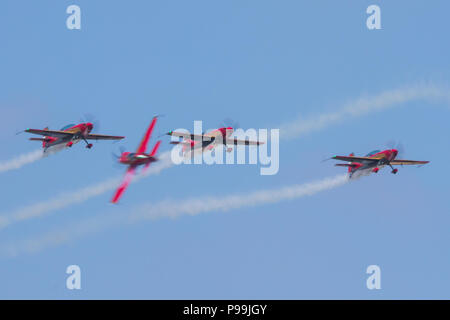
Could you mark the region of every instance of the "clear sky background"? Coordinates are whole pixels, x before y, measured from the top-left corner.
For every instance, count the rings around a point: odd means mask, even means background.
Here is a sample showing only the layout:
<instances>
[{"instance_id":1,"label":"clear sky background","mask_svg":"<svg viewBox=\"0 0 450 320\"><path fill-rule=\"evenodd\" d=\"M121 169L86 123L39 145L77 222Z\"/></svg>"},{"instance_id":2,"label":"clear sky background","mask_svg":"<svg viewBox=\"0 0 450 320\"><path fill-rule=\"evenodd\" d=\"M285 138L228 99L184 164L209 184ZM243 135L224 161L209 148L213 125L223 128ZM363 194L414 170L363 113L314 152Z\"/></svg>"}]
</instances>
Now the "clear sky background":
<instances>
[{"instance_id":1,"label":"clear sky background","mask_svg":"<svg viewBox=\"0 0 450 320\"><path fill-rule=\"evenodd\" d=\"M81 143L48 158L0 175L1 213L5 213L124 173L114 164L110 154L121 146L134 150L154 114L166 114L157 124L156 134L177 128L192 128L194 120L202 120L206 128L218 127L224 118L232 118L244 128L277 128L301 114L307 116L338 110L348 101L404 86L431 83L448 88L450 78L449 1L136 1L6 1L0 4L0 112L0 162L39 148L39 143L28 142L29 134L14 135L25 128L59 128L78 121L88 112L101 121L100 133L127 136L123 143L99 142L89 151ZM49 216L20 223L0 230L0 244L12 244L60 228L67 228L98 214L112 212L131 214L135 204L252 192L322 179L346 171L322 160L335 154L364 153L385 147L390 139L403 142L406 158L432 161L428 166L401 168L396 176L385 169L380 173L310 197L263 206L143 222L132 225L120 225L35 253L0 257L0 298L127 299L289 299L318 298L337 299L450 298L449 166L448 102L411 101L399 107L353 119L280 144L280 172L273 176L259 176L259 166L176 166L131 185L117 209L108 203L111 192L61 210ZM66 290L66 267L73 264L82 267L82 290ZM81 6L81 30L66 29L66 8L73 3ZM372 264L380 265L382 290L366 289L366 267ZM371 3L380 5L382 30L368 30L366 9ZM165 138L162 150L171 150Z\"/></svg>"}]
</instances>

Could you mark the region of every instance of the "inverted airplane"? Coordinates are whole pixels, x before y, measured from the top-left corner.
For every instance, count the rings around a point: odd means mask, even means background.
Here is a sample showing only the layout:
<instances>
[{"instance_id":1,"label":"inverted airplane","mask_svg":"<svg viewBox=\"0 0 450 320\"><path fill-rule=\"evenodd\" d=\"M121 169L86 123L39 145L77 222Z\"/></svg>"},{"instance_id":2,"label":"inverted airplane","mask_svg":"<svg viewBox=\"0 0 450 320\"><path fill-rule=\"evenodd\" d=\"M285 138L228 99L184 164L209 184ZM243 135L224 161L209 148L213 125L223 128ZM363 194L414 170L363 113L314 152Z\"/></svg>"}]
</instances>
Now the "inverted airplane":
<instances>
[{"instance_id":1,"label":"inverted airplane","mask_svg":"<svg viewBox=\"0 0 450 320\"><path fill-rule=\"evenodd\" d=\"M116 203L119 201L132 179L137 167L144 164L144 172L149 167L151 163L157 161L156 154L161 143L161 141L157 141L151 152L148 155L146 152L147 145L153 130L156 123L157 117L154 117L138 147L135 153L127 152L122 152L121 156L118 159L119 163L129 166L127 170L124 178L121 184L116 191L111 201L112 203Z\"/></svg>"},{"instance_id":2,"label":"inverted airplane","mask_svg":"<svg viewBox=\"0 0 450 320\"><path fill-rule=\"evenodd\" d=\"M86 140L120 140L124 138L123 136L115 136L95 134L90 134L94 127L93 123L87 122L85 123L65 125L61 130L49 130L48 127L43 129L26 129L25 132L26 132L43 136L42 138L30 138L31 141L41 141L45 152L48 148L57 146L64 147L72 147L76 143L82 140L86 143L86 148L90 149L93 145Z\"/></svg>"},{"instance_id":3,"label":"inverted airplane","mask_svg":"<svg viewBox=\"0 0 450 320\"><path fill-rule=\"evenodd\" d=\"M378 150L373 151L369 153L364 157L360 157L356 156L352 153L348 156L335 156L330 159L346 161L349 163L341 164L343 163L335 164L335 166L348 167L349 179L357 172L363 174L378 173L379 169L385 166L389 166L392 170L391 173L396 174L398 171L398 169L394 168L393 165L423 165L429 163L429 161L424 161L404 160L396 159L398 153L398 149L387 149L382 151Z\"/></svg>"},{"instance_id":4,"label":"inverted airplane","mask_svg":"<svg viewBox=\"0 0 450 320\"><path fill-rule=\"evenodd\" d=\"M171 144L182 145L182 153L186 156L198 154L212 150L218 146L222 145L226 146L233 145L257 145L264 144L264 142L258 141L254 141L246 139L242 140L231 136L235 130L231 127L220 127L222 128L215 129L207 133L201 134L194 134L183 132L169 131L167 135L183 138L181 141L172 141ZM231 152L232 148L228 147L226 152Z\"/></svg>"}]
</instances>

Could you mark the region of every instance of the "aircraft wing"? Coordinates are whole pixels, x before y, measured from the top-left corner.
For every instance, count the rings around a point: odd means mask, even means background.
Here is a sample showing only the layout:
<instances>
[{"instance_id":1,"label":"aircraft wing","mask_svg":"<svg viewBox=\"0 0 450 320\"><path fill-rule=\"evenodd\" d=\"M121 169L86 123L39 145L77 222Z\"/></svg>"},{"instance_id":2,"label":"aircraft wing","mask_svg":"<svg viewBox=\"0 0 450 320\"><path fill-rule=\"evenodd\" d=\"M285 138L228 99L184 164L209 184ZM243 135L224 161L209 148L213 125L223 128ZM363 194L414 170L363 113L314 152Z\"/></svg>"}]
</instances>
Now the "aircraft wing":
<instances>
[{"instance_id":1,"label":"aircraft wing","mask_svg":"<svg viewBox=\"0 0 450 320\"><path fill-rule=\"evenodd\" d=\"M264 142L247 140L243 140L235 138L226 138L226 144L241 145L257 145L264 144Z\"/></svg>"},{"instance_id":2,"label":"aircraft wing","mask_svg":"<svg viewBox=\"0 0 450 320\"><path fill-rule=\"evenodd\" d=\"M154 117L146 132L137 149L136 153L145 153L147 146L149 140L155 125L157 120L157 117Z\"/></svg>"},{"instance_id":3,"label":"aircraft wing","mask_svg":"<svg viewBox=\"0 0 450 320\"><path fill-rule=\"evenodd\" d=\"M185 139L195 140L202 141L203 139L205 140L209 140L212 138L206 135L193 134L181 132L171 131L170 130L167 134L171 136L181 137Z\"/></svg>"},{"instance_id":4,"label":"aircraft wing","mask_svg":"<svg viewBox=\"0 0 450 320\"><path fill-rule=\"evenodd\" d=\"M58 138L62 138L70 136L73 136L74 134L69 132L63 131L51 130L31 129L26 129L25 132L45 136L49 136Z\"/></svg>"},{"instance_id":5,"label":"aircraft wing","mask_svg":"<svg viewBox=\"0 0 450 320\"><path fill-rule=\"evenodd\" d=\"M391 163L389 164L394 165L423 165L429 163L429 161L422 161L404 160L393 160L389 162Z\"/></svg>"},{"instance_id":6,"label":"aircraft wing","mask_svg":"<svg viewBox=\"0 0 450 320\"><path fill-rule=\"evenodd\" d=\"M335 156L330 159L332 159L345 161L352 162L359 162L363 161L374 162L378 162L380 159L373 158L367 157L346 156Z\"/></svg>"},{"instance_id":7,"label":"aircraft wing","mask_svg":"<svg viewBox=\"0 0 450 320\"><path fill-rule=\"evenodd\" d=\"M123 180L121 184L116 191L111 201L113 203L117 203L120 199L126 189L131 181L135 172L136 167L134 166L130 166L127 171Z\"/></svg>"},{"instance_id":8,"label":"aircraft wing","mask_svg":"<svg viewBox=\"0 0 450 320\"><path fill-rule=\"evenodd\" d=\"M158 150L161 143L161 140L157 141L157 142L153 148L150 154L151 157L154 157L156 154Z\"/></svg>"},{"instance_id":9,"label":"aircraft wing","mask_svg":"<svg viewBox=\"0 0 450 320\"><path fill-rule=\"evenodd\" d=\"M123 136L115 136L105 135L93 134L89 134L84 138L91 140L120 140L126 137Z\"/></svg>"}]
</instances>

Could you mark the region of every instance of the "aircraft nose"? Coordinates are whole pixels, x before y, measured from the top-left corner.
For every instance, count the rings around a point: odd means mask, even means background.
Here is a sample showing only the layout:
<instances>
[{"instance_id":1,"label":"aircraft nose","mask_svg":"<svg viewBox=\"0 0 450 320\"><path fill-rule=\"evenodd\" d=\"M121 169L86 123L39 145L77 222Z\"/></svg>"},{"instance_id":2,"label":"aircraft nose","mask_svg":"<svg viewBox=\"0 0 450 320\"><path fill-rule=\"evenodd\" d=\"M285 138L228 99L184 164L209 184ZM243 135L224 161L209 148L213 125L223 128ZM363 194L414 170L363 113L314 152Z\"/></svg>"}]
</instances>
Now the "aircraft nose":
<instances>
[{"instance_id":1,"label":"aircraft nose","mask_svg":"<svg viewBox=\"0 0 450 320\"><path fill-rule=\"evenodd\" d=\"M90 132L93 128L93 124L91 123L86 123L86 125Z\"/></svg>"}]
</instances>

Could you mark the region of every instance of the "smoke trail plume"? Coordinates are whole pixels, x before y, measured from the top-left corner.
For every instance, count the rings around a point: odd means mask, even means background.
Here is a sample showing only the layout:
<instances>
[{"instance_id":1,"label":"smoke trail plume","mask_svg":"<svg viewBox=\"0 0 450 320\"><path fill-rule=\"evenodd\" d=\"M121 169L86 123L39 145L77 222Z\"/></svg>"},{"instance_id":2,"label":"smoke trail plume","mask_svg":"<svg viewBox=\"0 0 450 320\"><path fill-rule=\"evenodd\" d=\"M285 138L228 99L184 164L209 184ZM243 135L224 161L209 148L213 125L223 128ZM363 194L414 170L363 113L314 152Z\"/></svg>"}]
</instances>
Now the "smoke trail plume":
<instances>
[{"instance_id":1,"label":"smoke trail plume","mask_svg":"<svg viewBox=\"0 0 450 320\"><path fill-rule=\"evenodd\" d=\"M381 111L392 108L401 106L408 102L419 100L430 102L439 101L443 100L450 103L450 90L431 85L417 85L385 91L375 96L362 97L356 100L350 102L345 105L339 110L321 114L307 118L300 117L293 121L280 126L280 137L284 139L297 138L306 134L326 128L331 125L340 123L349 118L354 118L366 115L370 113Z\"/></svg>"},{"instance_id":2,"label":"smoke trail plume","mask_svg":"<svg viewBox=\"0 0 450 320\"><path fill-rule=\"evenodd\" d=\"M29 164L38 160L42 158L43 154L42 150L36 150L16 157L8 161L0 163L0 173L5 172L12 170L18 169L27 164Z\"/></svg>"},{"instance_id":3,"label":"smoke trail plume","mask_svg":"<svg viewBox=\"0 0 450 320\"><path fill-rule=\"evenodd\" d=\"M60 209L79 203L83 202L93 197L98 196L113 190L118 187L122 177L115 177L93 185L82 188L78 190L57 195L52 199L40 202L29 206L23 207L9 214L0 214L0 229L15 223L43 216ZM159 157L159 161L155 163L144 173L139 174L134 178L132 182L135 182L149 175L158 174L164 169L170 167L172 164L170 157L170 152L165 152Z\"/></svg>"},{"instance_id":4,"label":"smoke trail plume","mask_svg":"<svg viewBox=\"0 0 450 320\"><path fill-rule=\"evenodd\" d=\"M419 100L430 102L445 100L450 103L450 90L431 85L416 85L385 91L373 96L363 97L348 103L337 111L321 114L307 118L301 118L281 126L280 128L281 138L296 138L311 132L317 131L326 128L331 125L339 123L348 118L353 118L363 116L373 112L380 111L400 106L408 102ZM67 207L71 205L85 201L93 197L112 190L117 187L121 177L117 177L76 191L67 193L57 196L50 200L42 202L19 209L9 215L0 215L0 228L9 225L13 223L48 214L53 211ZM30 154L16 158L6 163L0 164L0 172L18 168L25 164L33 161L33 155L36 157L38 154ZM161 161L149 169L147 173L136 177L134 181L150 174L157 173L163 169L171 166L170 153L167 152L160 157ZM223 199L216 199L215 204L223 203ZM168 209L159 208L160 212L166 212ZM171 208L172 204L166 204L167 208ZM178 213L180 210L172 209ZM203 203L208 200L202 199ZM201 205L195 203L196 207Z\"/></svg>"},{"instance_id":5,"label":"smoke trail plume","mask_svg":"<svg viewBox=\"0 0 450 320\"><path fill-rule=\"evenodd\" d=\"M150 204L142 205L133 210L122 211L100 215L86 220L77 225L72 225L65 230L60 230L48 233L40 237L2 247L0 252L13 256L22 253L31 253L40 251L48 247L54 247L87 235L93 233L115 226L136 223L145 220L151 220L159 218L175 218L185 215L196 215L213 211L219 211L224 212L239 208L259 206L267 204L271 204L313 195L323 191L335 188L344 184L349 181L347 175L337 175L337 176L303 184L289 186L276 189L269 189L243 194L238 194L226 196L188 199L183 201L179 200L163 201L157 204Z\"/></svg>"}]
</instances>

